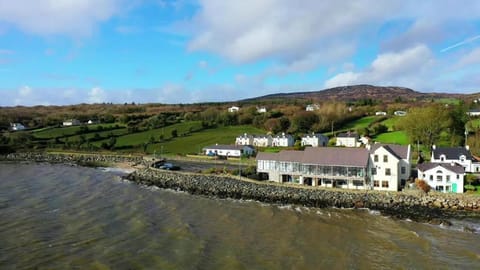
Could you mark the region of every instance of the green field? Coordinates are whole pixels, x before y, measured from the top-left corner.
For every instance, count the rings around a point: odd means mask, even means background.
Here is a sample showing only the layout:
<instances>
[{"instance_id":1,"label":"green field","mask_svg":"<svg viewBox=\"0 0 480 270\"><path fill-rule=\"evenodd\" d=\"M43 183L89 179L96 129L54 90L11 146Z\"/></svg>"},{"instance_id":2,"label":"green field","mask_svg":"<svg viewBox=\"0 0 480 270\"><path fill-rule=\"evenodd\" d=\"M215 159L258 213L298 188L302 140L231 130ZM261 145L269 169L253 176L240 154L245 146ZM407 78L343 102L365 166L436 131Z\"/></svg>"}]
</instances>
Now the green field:
<instances>
[{"instance_id":1,"label":"green field","mask_svg":"<svg viewBox=\"0 0 480 270\"><path fill-rule=\"evenodd\" d=\"M81 126L72 126L70 127L63 127L44 129L32 132L35 137L41 139L52 139L58 137L71 136L76 135L78 131L79 131ZM103 126L105 128L109 128L113 127L117 125L121 127L123 127L123 125L116 123L112 124L103 124L89 125L87 126L89 130L88 132L96 132L99 126Z\"/></svg>"},{"instance_id":2,"label":"green field","mask_svg":"<svg viewBox=\"0 0 480 270\"><path fill-rule=\"evenodd\" d=\"M389 132L381 134L375 137L374 140L381 143L390 143L397 144L406 145L410 142L409 141L407 134L403 131L396 131L392 132Z\"/></svg>"},{"instance_id":3,"label":"green field","mask_svg":"<svg viewBox=\"0 0 480 270\"><path fill-rule=\"evenodd\" d=\"M435 102L446 104L458 105L460 104L460 100L456 98L439 98L441 99L436 99Z\"/></svg>"},{"instance_id":4,"label":"green field","mask_svg":"<svg viewBox=\"0 0 480 270\"><path fill-rule=\"evenodd\" d=\"M156 153L173 154L178 154L197 153L201 152L203 147L215 144L234 144L236 137L244 133L255 134L264 134L266 131L250 126L227 126L212 129L208 129L192 133L185 136L180 136L162 143L157 143L149 146L147 152L152 153L155 151Z\"/></svg>"},{"instance_id":5,"label":"green field","mask_svg":"<svg viewBox=\"0 0 480 270\"><path fill-rule=\"evenodd\" d=\"M350 130L354 129L365 128L367 127L377 119L380 117L378 116L366 116L348 123L341 128L340 130Z\"/></svg>"},{"instance_id":6,"label":"green field","mask_svg":"<svg viewBox=\"0 0 480 270\"><path fill-rule=\"evenodd\" d=\"M394 131L394 127L397 123L400 118L401 117L395 116L393 117L391 117L381 122L383 125L387 126L389 131Z\"/></svg>"}]
</instances>

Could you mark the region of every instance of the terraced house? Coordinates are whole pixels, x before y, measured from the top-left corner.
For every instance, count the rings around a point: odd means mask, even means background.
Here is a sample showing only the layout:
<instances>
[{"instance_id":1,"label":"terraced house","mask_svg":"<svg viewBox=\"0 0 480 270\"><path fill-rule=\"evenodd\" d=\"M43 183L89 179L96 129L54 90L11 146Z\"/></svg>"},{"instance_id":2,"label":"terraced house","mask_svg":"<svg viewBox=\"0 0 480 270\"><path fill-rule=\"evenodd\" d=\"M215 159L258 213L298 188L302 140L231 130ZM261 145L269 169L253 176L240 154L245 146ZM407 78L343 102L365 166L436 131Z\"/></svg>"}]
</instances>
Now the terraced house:
<instances>
[{"instance_id":1,"label":"terraced house","mask_svg":"<svg viewBox=\"0 0 480 270\"><path fill-rule=\"evenodd\" d=\"M264 178L276 182L283 183L287 182L313 186L332 187L354 189L400 190L401 180L410 177L410 147L386 145L379 145L369 149L365 148L308 147L303 151L296 151L290 150L277 153L258 153L257 158L257 171L263 174ZM381 156L382 160L374 161L375 155ZM382 158L387 155L387 160Z\"/></svg>"}]
</instances>

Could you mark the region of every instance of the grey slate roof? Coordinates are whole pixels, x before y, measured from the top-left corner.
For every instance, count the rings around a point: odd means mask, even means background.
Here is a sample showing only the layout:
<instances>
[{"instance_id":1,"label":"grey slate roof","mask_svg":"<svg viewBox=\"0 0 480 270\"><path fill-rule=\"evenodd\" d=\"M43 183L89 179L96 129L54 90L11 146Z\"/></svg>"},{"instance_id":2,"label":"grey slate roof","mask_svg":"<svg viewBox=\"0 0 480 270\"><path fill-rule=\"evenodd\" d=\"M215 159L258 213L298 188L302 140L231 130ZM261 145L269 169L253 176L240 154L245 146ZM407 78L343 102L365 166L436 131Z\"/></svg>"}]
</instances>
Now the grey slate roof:
<instances>
[{"instance_id":1,"label":"grey slate roof","mask_svg":"<svg viewBox=\"0 0 480 270\"><path fill-rule=\"evenodd\" d=\"M399 159L408 159L408 146L397 145L393 144L386 144L376 143L371 146L371 151L372 153L382 146L389 152L393 155L397 157Z\"/></svg>"},{"instance_id":2,"label":"grey slate roof","mask_svg":"<svg viewBox=\"0 0 480 270\"><path fill-rule=\"evenodd\" d=\"M284 161L299 162L305 164L313 164L337 166L342 166L365 167L367 166L369 158L369 153L367 149L363 148L347 148L325 147L320 148L312 147L308 147L303 151L285 150L278 153L259 153L256 158L258 160L269 160Z\"/></svg>"},{"instance_id":3,"label":"grey slate roof","mask_svg":"<svg viewBox=\"0 0 480 270\"><path fill-rule=\"evenodd\" d=\"M472 160L473 158L470 152L466 148L462 147L436 147L432 152L435 159L440 159L440 155L445 155L446 159L452 160L456 160L460 158L461 154L465 156L467 160Z\"/></svg>"},{"instance_id":4,"label":"grey slate roof","mask_svg":"<svg viewBox=\"0 0 480 270\"><path fill-rule=\"evenodd\" d=\"M357 138L360 136L357 133L353 132L347 132L345 133L341 133L337 134L337 137L344 138Z\"/></svg>"},{"instance_id":5,"label":"grey slate roof","mask_svg":"<svg viewBox=\"0 0 480 270\"><path fill-rule=\"evenodd\" d=\"M425 171L433 169L439 166L458 174L465 173L465 168L462 166L456 163L453 163L453 165L450 163L433 163L427 162L429 163L423 163L418 165L417 167L419 171L425 172Z\"/></svg>"}]
</instances>

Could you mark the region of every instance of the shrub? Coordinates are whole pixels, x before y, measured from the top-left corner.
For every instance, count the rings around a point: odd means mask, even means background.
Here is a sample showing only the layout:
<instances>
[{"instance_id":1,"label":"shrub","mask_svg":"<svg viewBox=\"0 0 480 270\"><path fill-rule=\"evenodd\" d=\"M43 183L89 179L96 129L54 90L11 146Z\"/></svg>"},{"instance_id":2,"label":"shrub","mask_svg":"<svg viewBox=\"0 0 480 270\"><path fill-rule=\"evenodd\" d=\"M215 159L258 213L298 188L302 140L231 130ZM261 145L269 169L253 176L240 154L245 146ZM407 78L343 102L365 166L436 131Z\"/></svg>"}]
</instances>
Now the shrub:
<instances>
[{"instance_id":1,"label":"shrub","mask_svg":"<svg viewBox=\"0 0 480 270\"><path fill-rule=\"evenodd\" d=\"M476 187L472 185L465 185L465 190L468 191L475 191Z\"/></svg>"},{"instance_id":2,"label":"shrub","mask_svg":"<svg viewBox=\"0 0 480 270\"><path fill-rule=\"evenodd\" d=\"M418 179L416 179L415 182L415 184L417 187L418 188L426 193L428 193L431 189L431 188L426 181Z\"/></svg>"}]
</instances>

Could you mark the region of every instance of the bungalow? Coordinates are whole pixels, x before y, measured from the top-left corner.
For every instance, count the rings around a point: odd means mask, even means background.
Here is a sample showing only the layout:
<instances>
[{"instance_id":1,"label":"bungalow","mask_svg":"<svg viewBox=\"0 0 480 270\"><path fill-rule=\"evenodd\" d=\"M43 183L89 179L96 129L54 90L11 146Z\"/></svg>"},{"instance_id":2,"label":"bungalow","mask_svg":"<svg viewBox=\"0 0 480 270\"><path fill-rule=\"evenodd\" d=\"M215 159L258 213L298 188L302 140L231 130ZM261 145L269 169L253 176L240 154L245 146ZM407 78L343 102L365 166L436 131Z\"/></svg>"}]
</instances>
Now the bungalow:
<instances>
[{"instance_id":1,"label":"bungalow","mask_svg":"<svg viewBox=\"0 0 480 270\"><path fill-rule=\"evenodd\" d=\"M241 109L240 108L236 106L231 106L233 107L228 108L228 112L233 113L233 112L237 112Z\"/></svg>"},{"instance_id":2,"label":"bungalow","mask_svg":"<svg viewBox=\"0 0 480 270\"><path fill-rule=\"evenodd\" d=\"M254 136L252 135L248 135L247 133L243 133L245 134L236 137L235 145L254 145Z\"/></svg>"},{"instance_id":3,"label":"bungalow","mask_svg":"<svg viewBox=\"0 0 480 270\"><path fill-rule=\"evenodd\" d=\"M205 155L212 156L233 157L240 157L244 155L250 156L254 154L255 150L252 146L246 145L220 145L216 145L208 146L203 148Z\"/></svg>"},{"instance_id":4,"label":"bungalow","mask_svg":"<svg viewBox=\"0 0 480 270\"><path fill-rule=\"evenodd\" d=\"M10 123L11 130L14 131L18 131L26 129L26 128L23 124L19 123Z\"/></svg>"},{"instance_id":5,"label":"bungalow","mask_svg":"<svg viewBox=\"0 0 480 270\"><path fill-rule=\"evenodd\" d=\"M283 133L272 138L272 146L277 147L289 147L293 146L295 141L292 135Z\"/></svg>"},{"instance_id":6,"label":"bungalow","mask_svg":"<svg viewBox=\"0 0 480 270\"><path fill-rule=\"evenodd\" d=\"M272 146L272 142L273 140L272 136L268 135L261 135L259 136L254 136L253 141L253 145L259 147L267 147Z\"/></svg>"},{"instance_id":7,"label":"bungalow","mask_svg":"<svg viewBox=\"0 0 480 270\"><path fill-rule=\"evenodd\" d=\"M67 120L63 122L63 126L74 126L79 125L82 123L79 120L75 119L70 119L68 120Z\"/></svg>"},{"instance_id":8,"label":"bungalow","mask_svg":"<svg viewBox=\"0 0 480 270\"><path fill-rule=\"evenodd\" d=\"M418 178L423 180L427 182L431 188L437 191L446 193L450 192L455 193L463 193L464 179L465 175L465 171L464 167L454 162L450 163L425 163L417 165L418 171Z\"/></svg>"},{"instance_id":9,"label":"bungalow","mask_svg":"<svg viewBox=\"0 0 480 270\"><path fill-rule=\"evenodd\" d=\"M399 116L406 116L407 114L407 112L405 111L396 111L395 110L394 115Z\"/></svg>"},{"instance_id":10,"label":"bungalow","mask_svg":"<svg viewBox=\"0 0 480 270\"><path fill-rule=\"evenodd\" d=\"M363 148L345 148L323 147L308 147L303 151L285 150L278 153L258 153L256 158L257 162L257 172L264 174L269 180L280 183L290 182L314 186L334 187L358 189L369 189L370 185L369 171L370 171L369 153L367 149Z\"/></svg>"},{"instance_id":11,"label":"bungalow","mask_svg":"<svg viewBox=\"0 0 480 270\"><path fill-rule=\"evenodd\" d=\"M337 135L336 142L336 146L353 147L358 147L362 144L359 141L359 135L356 133L352 132L349 132L345 133L341 133Z\"/></svg>"},{"instance_id":12,"label":"bungalow","mask_svg":"<svg viewBox=\"0 0 480 270\"><path fill-rule=\"evenodd\" d=\"M370 151L370 157L373 162L373 165L371 169L371 178L374 189L381 190L397 191L406 184L406 180L410 177L411 168L410 164L411 154L411 145L405 146L390 144L374 144L366 146Z\"/></svg>"},{"instance_id":13,"label":"bungalow","mask_svg":"<svg viewBox=\"0 0 480 270\"><path fill-rule=\"evenodd\" d=\"M386 116L387 114L387 112L382 111L378 111L374 114L377 116Z\"/></svg>"},{"instance_id":14,"label":"bungalow","mask_svg":"<svg viewBox=\"0 0 480 270\"><path fill-rule=\"evenodd\" d=\"M467 115L472 116L480 116L480 109L471 109L473 110L469 110L467 113Z\"/></svg>"},{"instance_id":15,"label":"bungalow","mask_svg":"<svg viewBox=\"0 0 480 270\"><path fill-rule=\"evenodd\" d=\"M437 147L433 144L432 151L431 162L436 163L456 163L464 167L466 172L474 173L480 172L480 164L471 154L469 150L469 146L461 147Z\"/></svg>"},{"instance_id":16,"label":"bungalow","mask_svg":"<svg viewBox=\"0 0 480 270\"><path fill-rule=\"evenodd\" d=\"M306 111L315 111L320 109L320 105L318 104L310 104L306 106Z\"/></svg>"},{"instance_id":17,"label":"bungalow","mask_svg":"<svg viewBox=\"0 0 480 270\"><path fill-rule=\"evenodd\" d=\"M311 134L305 134L301 139L301 145L304 146L308 146L317 147L322 146L324 147L328 145L329 138L326 136L322 134L318 133L317 134L313 133Z\"/></svg>"}]
</instances>

